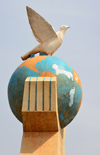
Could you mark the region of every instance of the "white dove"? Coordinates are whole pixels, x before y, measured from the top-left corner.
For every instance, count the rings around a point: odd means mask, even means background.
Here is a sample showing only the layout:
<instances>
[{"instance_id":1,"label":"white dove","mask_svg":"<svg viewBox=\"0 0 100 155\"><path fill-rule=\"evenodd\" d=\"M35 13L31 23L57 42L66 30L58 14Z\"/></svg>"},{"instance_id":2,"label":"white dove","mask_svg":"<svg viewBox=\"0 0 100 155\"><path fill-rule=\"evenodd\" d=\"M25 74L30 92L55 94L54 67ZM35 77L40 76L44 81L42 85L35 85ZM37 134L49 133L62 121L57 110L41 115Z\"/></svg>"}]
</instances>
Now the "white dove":
<instances>
[{"instance_id":1,"label":"white dove","mask_svg":"<svg viewBox=\"0 0 100 155\"><path fill-rule=\"evenodd\" d=\"M62 43L65 32L68 28L71 28L68 26L64 25L63 24L60 28L58 32L55 32L52 26L41 16L33 10L27 6L26 9L27 7L27 12L30 25L33 33L36 39L40 44L38 45L30 51L25 54L22 57L21 55L22 60L25 60L30 57L30 55L34 53L35 54L41 52L48 54L46 55L51 55L59 48Z\"/></svg>"}]
</instances>

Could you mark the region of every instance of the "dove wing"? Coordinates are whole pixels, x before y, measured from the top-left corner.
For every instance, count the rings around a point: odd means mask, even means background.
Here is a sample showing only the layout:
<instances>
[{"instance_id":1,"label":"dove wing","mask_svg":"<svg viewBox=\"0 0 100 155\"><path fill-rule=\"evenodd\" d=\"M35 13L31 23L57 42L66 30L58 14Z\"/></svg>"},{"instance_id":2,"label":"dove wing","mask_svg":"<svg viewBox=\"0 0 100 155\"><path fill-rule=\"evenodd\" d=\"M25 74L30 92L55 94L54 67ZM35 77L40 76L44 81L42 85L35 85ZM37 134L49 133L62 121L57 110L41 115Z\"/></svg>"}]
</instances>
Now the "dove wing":
<instances>
[{"instance_id":1,"label":"dove wing","mask_svg":"<svg viewBox=\"0 0 100 155\"><path fill-rule=\"evenodd\" d=\"M42 43L49 39L53 38L57 38L57 34L56 33L50 24L41 16L33 10L31 8L27 7L26 7L27 8L27 12L30 25L33 33L35 37L38 42Z\"/></svg>"}]
</instances>

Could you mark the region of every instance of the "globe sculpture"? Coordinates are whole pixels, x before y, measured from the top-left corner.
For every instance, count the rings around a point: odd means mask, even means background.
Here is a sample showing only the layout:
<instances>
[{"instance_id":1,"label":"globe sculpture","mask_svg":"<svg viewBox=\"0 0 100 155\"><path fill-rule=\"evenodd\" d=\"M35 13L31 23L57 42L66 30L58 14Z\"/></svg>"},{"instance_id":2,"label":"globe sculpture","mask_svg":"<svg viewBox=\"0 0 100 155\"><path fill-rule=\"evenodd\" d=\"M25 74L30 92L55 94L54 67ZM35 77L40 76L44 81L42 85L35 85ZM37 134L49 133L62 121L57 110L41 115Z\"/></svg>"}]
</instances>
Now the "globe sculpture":
<instances>
[{"instance_id":1,"label":"globe sculpture","mask_svg":"<svg viewBox=\"0 0 100 155\"><path fill-rule=\"evenodd\" d=\"M63 128L69 124L74 118L76 115L79 109L81 104L82 94L82 89L80 80L77 74L73 68L67 63L63 60L57 57L53 56L37 56L32 58L31 58L22 63L14 72L9 82L8 89L8 96L11 109L13 113L17 118L18 120L22 122L22 115L21 111L22 105L23 96L24 84L26 78L29 77L57 77L57 84L58 102L58 107L59 119L61 127L62 128Z\"/></svg>"}]
</instances>

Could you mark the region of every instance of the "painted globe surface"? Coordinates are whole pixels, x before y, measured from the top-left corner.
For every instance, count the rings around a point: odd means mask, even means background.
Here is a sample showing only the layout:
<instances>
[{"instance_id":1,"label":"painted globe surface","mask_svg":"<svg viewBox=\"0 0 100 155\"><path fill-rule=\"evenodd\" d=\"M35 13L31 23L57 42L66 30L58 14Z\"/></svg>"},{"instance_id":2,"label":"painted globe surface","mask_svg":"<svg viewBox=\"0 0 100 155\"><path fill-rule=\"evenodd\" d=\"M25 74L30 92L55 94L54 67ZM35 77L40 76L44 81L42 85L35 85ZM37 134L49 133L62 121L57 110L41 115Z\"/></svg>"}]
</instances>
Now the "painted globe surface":
<instances>
[{"instance_id":1,"label":"painted globe surface","mask_svg":"<svg viewBox=\"0 0 100 155\"><path fill-rule=\"evenodd\" d=\"M26 78L29 77L52 77L56 76L57 77L57 81L58 101L58 109L59 117L61 128L65 127L66 126L73 120L77 113L79 109L81 104L82 94L82 89L80 80L77 74L73 68L67 63L63 60L54 56L37 56L32 58L31 58L22 63L15 71L11 77L8 87L8 97L10 106L13 113L17 118L18 120L22 122L22 115L21 111L22 105L23 96L24 84Z\"/></svg>"}]
</instances>

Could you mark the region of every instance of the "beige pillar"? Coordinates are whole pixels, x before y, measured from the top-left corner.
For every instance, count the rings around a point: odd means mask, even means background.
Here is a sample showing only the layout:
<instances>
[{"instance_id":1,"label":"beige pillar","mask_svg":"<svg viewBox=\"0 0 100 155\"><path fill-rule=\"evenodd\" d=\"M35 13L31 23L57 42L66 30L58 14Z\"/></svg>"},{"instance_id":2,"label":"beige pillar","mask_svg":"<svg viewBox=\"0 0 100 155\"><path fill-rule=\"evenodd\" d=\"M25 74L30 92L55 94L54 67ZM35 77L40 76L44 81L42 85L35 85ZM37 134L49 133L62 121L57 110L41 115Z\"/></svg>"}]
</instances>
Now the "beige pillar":
<instances>
[{"instance_id":1,"label":"beige pillar","mask_svg":"<svg viewBox=\"0 0 100 155\"><path fill-rule=\"evenodd\" d=\"M25 81L24 91L23 98L22 110L23 126L23 134L21 148L20 155L65 155L64 141L65 135L64 129L61 129L60 127L58 115L58 111L57 94L57 84L56 77L41 77L35 78L37 77L31 77L33 78L28 77Z\"/></svg>"}]
</instances>

